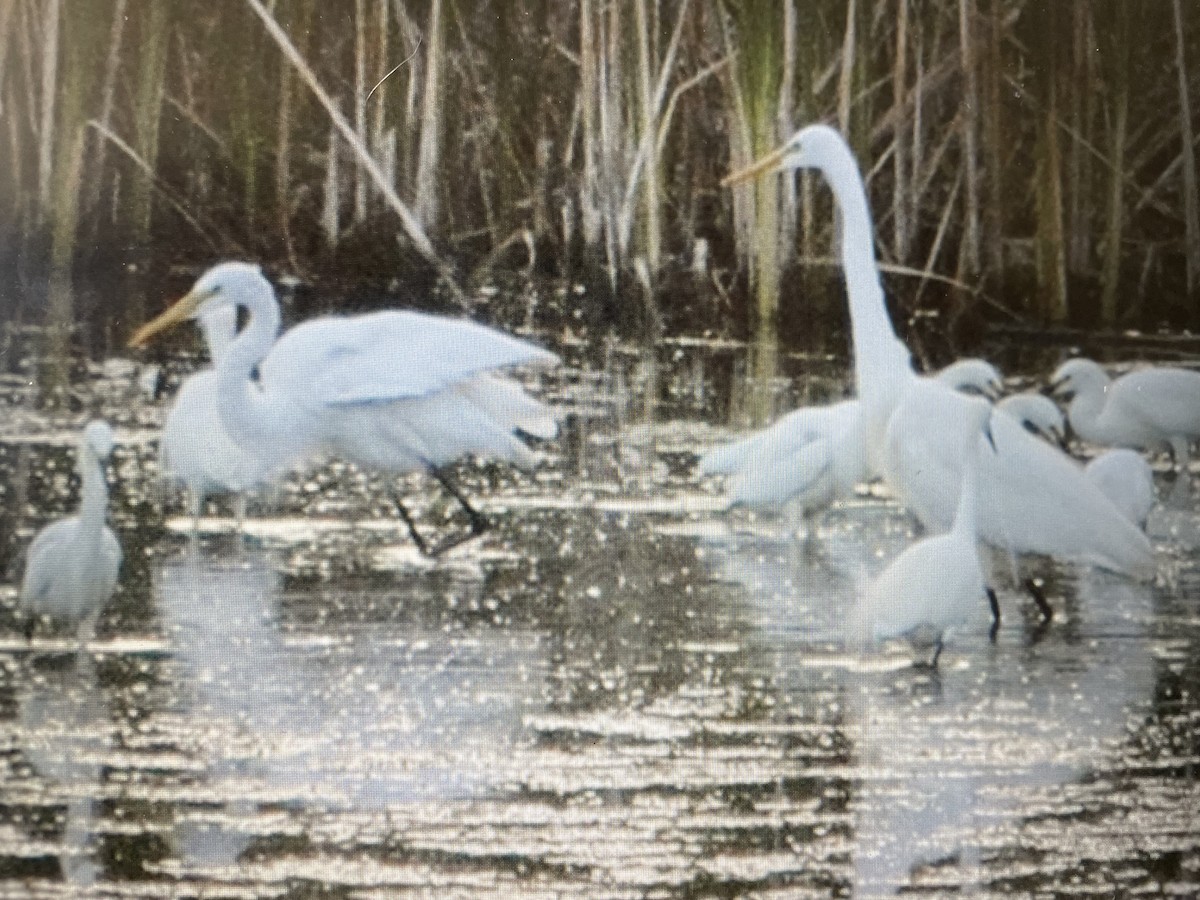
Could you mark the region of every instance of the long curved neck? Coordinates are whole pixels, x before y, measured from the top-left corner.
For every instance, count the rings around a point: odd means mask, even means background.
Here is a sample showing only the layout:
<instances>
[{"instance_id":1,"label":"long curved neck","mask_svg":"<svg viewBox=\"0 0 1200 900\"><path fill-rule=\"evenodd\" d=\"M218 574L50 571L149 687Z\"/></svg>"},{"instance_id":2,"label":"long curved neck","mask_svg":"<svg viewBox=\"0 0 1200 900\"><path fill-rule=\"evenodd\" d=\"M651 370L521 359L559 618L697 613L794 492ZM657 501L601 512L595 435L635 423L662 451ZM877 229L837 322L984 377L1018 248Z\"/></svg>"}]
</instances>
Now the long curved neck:
<instances>
[{"instance_id":1,"label":"long curved neck","mask_svg":"<svg viewBox=\"0 0 1200 900\"><path fill-rule=\"evenodd\" d=\"M859 396L868 398L881 391L888 395L888 387L900 380L900 369L911 371L908 351L896 335L888 314L873 243L873 227L864 183L853 157L848 153L838 153L826 162L823 172L834 193L841 216L841 258L847 285L855 361L856 382Z\"/></svg>"},{"instance_id":2,"label":"long curved neck","mask_svg":"<svg viewBox=\"0 0 1200 900\"><path fill-rule=\"evenodd\" d=\"M79 516L82 527L86 534L98 536L102 530L105 522L108 500L108 490L102 465L90 446L84 441L79 448L78 470L82 480Z\"/></svg>"},{"instance_id":3,"label":"long curved neck","mask_svg":"<svg viewBox=\"0 0 1200 900\"><path fill-rule=\"evenodd\" d=\"M260 447L270 442L274 409L269 399L252 381L253 370L264 358L277 337L280 325L279 308L269 290L245 290L234 301L248 310L249 320L246 326L221 353L216 364L218 406L223 424L234 441L244 447Z\"/></svg>"}]
</instances>

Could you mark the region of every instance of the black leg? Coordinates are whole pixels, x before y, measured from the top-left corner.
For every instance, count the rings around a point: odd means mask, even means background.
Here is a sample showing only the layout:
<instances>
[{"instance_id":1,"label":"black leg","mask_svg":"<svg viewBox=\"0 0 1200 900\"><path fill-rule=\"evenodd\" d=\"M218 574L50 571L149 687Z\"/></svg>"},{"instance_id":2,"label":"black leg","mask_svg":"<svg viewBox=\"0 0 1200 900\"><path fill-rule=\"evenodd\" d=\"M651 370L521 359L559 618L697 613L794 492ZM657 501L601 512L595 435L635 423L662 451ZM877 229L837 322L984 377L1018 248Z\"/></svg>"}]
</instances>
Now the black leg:
<instances>
[{"instance_id":1,"label":"black leg","mask_svg":"<svg viewBox=\"0 0 1200 900\"><path fill-rule=\"evenodd\" d=\"M398 513L407 526L414 541L422 555L428 556L432 555L429 551L428 545L416 529L414 521L397 494L393 490L391 495L393 503L396 508Z\"/></svg>"},{"instance_id":2,"label":"black leg","mask_svg":"<svg viewBox=\"0 0 1200 900\"><path fill-rule=\"evenodd\" d=\"M930 662L930 668L936 670L938 666L938 662L944 646L942 638L940 634L936 640L933 656Z\"/></svg>"},{"instance_id":3,"label":"black leg","mask_svg":"<svg viewBox=\"0 0 1200 900\"><path fill-rule=\"evenodd\" d=\"M37 620L37 617L33 615L29 615L26 620L24 631L25 637L28 643L32 644Z\"/></svg>"},{"instance_id":4,"label":"black leg","mask_svg":"<svg viewBox=\"0 0 1200 900\"><path fill-rule=\"evenodd\" d=\"M987 595L993 619L991 628L989 634L990 638L994 643L1001 621L1000 610L997 595L993 588L989 586L985 586L985 590Z\"/></svg>"},{"instance_id":5,"label":"black leg","mask_svg":"<svg viewBox=\"0 0 1200 900\"><path fill-rule=\"evenodd\" d=\"M1030 594L1041 612L1044 622L1050 622L1053 618L1053 611L1046 599L1045 595L1041 589L1032 578L1026 578L1024 582L1024 587Z\"/></svg>"},{"instance_id":6,"label":"black leg","mask_svg":"<svg viewBox=\"0 0 1200 900\"><path fill-rule=\"evenodd\" d=\"M450 494L457 500L469 516L471 523L471 537L482 533L490 528L490 523L485 517L472 507L465 497L441 470L435 467L430 467L430 473L444 488Z\"/></svg>"}]
</instances>

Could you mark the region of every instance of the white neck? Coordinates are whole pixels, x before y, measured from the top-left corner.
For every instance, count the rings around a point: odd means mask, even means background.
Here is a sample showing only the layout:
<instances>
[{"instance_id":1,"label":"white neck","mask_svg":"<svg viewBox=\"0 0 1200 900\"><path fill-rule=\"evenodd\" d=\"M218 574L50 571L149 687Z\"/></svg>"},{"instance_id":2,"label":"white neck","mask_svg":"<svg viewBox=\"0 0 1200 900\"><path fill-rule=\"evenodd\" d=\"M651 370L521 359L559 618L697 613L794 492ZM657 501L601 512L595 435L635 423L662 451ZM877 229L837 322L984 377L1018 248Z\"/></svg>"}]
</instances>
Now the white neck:
<instances>
[{"instance_id":1,"label":"white neck","mask_svg":"<svg viewBox=\"0 0 1200 900\"><path fill-rule=\"evenodd\" d=\"M249 310L249 320L245 328L222 351L216 365L218 405L222 421L229 435L243 448L272 446L277 407L252 380L253 369L263 360L276 339L280 325L279 308L269 289L260 290L246 289L234 296L234 303Z\"/></svg>"},{"instance_id":2,"label":"white neck","mask_svg":"<svg viewBox=\"0 0 1200 900\"><path fill-rule=\"evenodd\" d=\"M77 468L82 479L79 516L83 532L90 535L99 535L104 527L108 501L108 492L103 467L89 444L85 440L80 444Z\"/></svg>"},{"instance_id":3,"label":"white neck","mask_svg":"<svg viewBox=\"0 0 1200 900\"><path fill-rule=\"evenodd\" d=\"M951 531L960 534L976 534L976 505L979 459L979 453L991 452L990 448L984 448L982 444L983 438L976 436L975 446L969 448L960 486L960 493Z\"/></svg>"}]
</instances>

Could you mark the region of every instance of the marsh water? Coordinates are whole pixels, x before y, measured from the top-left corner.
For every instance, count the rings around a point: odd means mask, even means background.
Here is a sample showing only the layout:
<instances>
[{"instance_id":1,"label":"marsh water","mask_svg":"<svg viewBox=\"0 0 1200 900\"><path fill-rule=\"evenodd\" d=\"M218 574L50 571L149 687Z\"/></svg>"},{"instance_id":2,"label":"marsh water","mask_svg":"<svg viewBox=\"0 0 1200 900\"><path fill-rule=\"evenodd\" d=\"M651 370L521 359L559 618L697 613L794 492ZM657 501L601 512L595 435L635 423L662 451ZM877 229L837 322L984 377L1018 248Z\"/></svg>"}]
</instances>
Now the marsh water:
<instances>
[{"instance_id":1,"label":"marsh water","mask_svg":"<svg viewBox=\"0 0 1200 900\"><path fill-rule=\"evenodd\" d=\"M95 367L80 389L87 413L37 413L22 378L7 381L0 444L0 720L0 897L860 897L893 895L1194 896L1200 888L1200 504L1194 497L1157 508L1150 523L1161 572L1152 585L1043 560L1033 562L1058 616L1043 627L1004 559L994 561L1004 623L989 640L987 610L947 647L937 671L916 667L905 644L863 657L842 647L839 626L862 583L914 537L914 525L899 507L872 493L829 511L811 542L797 542L787 519L722 514L719 485L694 475L696 453L734 432L718 425L727 398L711 394L713 354L676 344L655 357L613 354L601 368L575 366L534 386L570 413L562 440L540 447L546 461L531 475L484 463L459 466L454 474L495 526L434 562L418 555L377 476L330 461L255 499L241 533L222 500L208 506L195 535L180 498L157 485L155 440L165 401L145 398L136 364ZM86 653L77 653L71 635L40 625L29 639L15 604L22 549L36 529L73 506L72 443L83 418L97 410L116 423L119 445L109 469L113 515L126 555L121 585ZM436 485L415 476L398 483L425 528L448 535L464 526ZM647 424L645 390L663 398Z\"/></svg>"}]
</instances>

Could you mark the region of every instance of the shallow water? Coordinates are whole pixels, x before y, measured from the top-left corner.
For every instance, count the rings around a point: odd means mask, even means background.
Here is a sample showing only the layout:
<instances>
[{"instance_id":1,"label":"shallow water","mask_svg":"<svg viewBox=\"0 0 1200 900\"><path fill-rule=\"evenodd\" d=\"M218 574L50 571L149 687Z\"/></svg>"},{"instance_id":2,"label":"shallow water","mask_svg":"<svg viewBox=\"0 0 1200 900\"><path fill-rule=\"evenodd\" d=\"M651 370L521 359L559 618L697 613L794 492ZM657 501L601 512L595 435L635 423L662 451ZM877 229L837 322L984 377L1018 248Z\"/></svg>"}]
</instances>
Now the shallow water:
<instances>
[{"instance_id":1,"label":"shallow water","mask_svg":"<svg viewBox=\"0 0 1200 900\"><path fill-rule=\"evenodd\" d=\"M551 896L608 897L945 895L1190 895L1200 891L1200 574L1196 562L1200 520L1194 508L1157 510L1152 522L1162 574L1153 586L1043 561L1037 567L1059 616L1046 628L997 563L1004 626L989 642L987 611L946 649L938 672L913 667L907 646L860 658L837 640L841 617L860 585L913 537L900 509L870 496L830 511L811 547L795 542L777 520L721 516L716 485L695 480L690 461L720 432L702 424L704 402L687 367L665 373L675 405L662 426L637 426L636 366L620 375L575 373L542 387L579 413L533 477L494 466L462 466L457 475L496 527L434 563L421 558L382 495L380 479L328 463L259 501L240 539L224 505L211 506L194 541L178 500L153 486L154 426L162 411L114 384L98 386L96 404L122 425L110 479L127 565L89 653L76 656L70 636L40 627L28 643L14 602L20 551L35 529L73 504L70 448L75 424L17 408L0 438L4 584L0 589L0 715L5 723L0 795L0 897L232 897ZM461 526L446 501L419 478L402 483L425 528L448 535Z\"/></svg>"}]
</instances>

